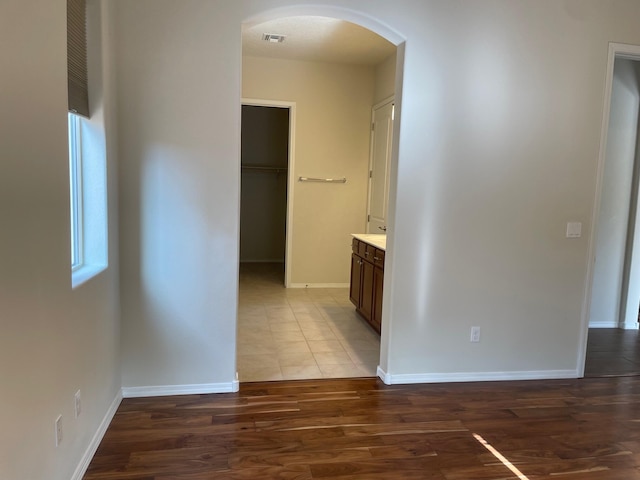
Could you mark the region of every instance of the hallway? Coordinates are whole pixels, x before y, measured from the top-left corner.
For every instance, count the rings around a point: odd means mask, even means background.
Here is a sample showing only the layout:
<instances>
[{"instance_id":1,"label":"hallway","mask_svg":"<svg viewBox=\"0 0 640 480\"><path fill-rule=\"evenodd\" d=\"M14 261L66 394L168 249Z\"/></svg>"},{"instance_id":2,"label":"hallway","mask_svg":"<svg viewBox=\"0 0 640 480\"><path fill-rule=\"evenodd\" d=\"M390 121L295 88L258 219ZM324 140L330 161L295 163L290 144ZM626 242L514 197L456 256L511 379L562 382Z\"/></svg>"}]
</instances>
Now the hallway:
<instances>
[{"instance_id":1,"label":"hallway","mask_svg":"<svg viewBox=\"0 0 640 480\"><path fill-rule=\"evenodd\" d=\"M627 330L611 328L601 329L591 328L588 333L587 352L584 377L629 376L640 375L640 353L639 334L638 330Z\"/></svg>"},{"instance_id":2,"label":"hallway","mask_svg":"<svg viewBox=\"0 0 640 480\"><path fill-rule=\"evenodd\" d=\"M238 369L240 382L327 378L374 377L379 362L380 338L356 313L353 304L349 301L347 288L331 289L318 288L310 289L286 289L283 285L283 264L241 263L240 268L238 329Z\"/></svg>"}]
</instances>

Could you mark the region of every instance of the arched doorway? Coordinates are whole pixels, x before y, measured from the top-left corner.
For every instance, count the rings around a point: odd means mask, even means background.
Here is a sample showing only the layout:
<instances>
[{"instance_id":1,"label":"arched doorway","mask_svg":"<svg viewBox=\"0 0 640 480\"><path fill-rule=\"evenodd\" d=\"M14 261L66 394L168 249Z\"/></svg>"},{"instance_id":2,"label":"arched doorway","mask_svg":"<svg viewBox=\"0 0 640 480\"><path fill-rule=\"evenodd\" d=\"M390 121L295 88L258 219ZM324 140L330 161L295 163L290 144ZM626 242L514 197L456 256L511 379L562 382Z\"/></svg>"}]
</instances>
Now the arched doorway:
<instances>
[{"instance_id":1,"label":"arched doorway","mask_svg":"<svg viewBox=\"0 0 640 480\"><path fill-rule=\"evenodd\" d=\"M393 72L392 91L396 111L400 111L403 55L403 40L395 32L365 16L339 8L314 6L279 9L252 18L243 24L243 32L250 31L264 43L262 47L253 45L249 56L243 43L243 82L242 97L255 103L288 102L295 106L297 121L291 130L297 132L289 149L297 167L288 171L285 283L290 289L275 289L267 299L265 290L250 292L242 286L248 270L241 267L237 354L240 381L310 378L335 378L347 376L375 376L380 362L380 347L387 335L378 336L374 354L366 342L354 338L356 327L346 325L359 319L348 299L348 276L351 233L364 232L369 184L369 155L372 107L390 95L376 98L375 64L350 65L329 55L322 49L301 55L297 47L289 58L280 58L274 52L259 53L279 44L282 37L302 38L313 43L313 28L338 35L348 28L352 39L358 33L377 37L393 49L393 59L379 69ZM353 83L339 83L345 78L365 77L367 69L373 80L370 85L354 88ZM342 128L343 138L332 143L341 134L323 128L323 124L346 122ZM311 186L300 181L300 177L324 180L346 179L346 182L318 182ZM280 35L282 25L294 29L291 35ZM349 125L360 125L352 133L344 135ZM397 155L390 158L392 171L396 169ZM373 332L359 331L370 342ZM309 89L317 92L314 106ZM338 54L348 55L343 43ZM367 88L371 90L370 98L364 99ZM321 139L314 147L313 135ZM390 185L391 194L395 193L395 185ZM358 97L352 106L345 105ZM269 341L275 337L283 343ZM351 164L359 157L359 165Z\"/></svg>"}]
</instances>

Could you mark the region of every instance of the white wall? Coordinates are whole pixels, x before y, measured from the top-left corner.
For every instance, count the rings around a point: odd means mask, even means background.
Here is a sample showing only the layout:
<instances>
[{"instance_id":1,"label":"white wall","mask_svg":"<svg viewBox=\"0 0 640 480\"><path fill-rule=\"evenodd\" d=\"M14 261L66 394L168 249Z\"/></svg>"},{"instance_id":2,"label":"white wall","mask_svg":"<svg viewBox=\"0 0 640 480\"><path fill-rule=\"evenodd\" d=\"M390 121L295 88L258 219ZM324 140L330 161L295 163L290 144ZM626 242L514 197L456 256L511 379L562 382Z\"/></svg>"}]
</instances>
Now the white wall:
<instances>
[{"instance_id":1,"label":"white wall","mask_svg":"<svg viewBox=\"0 0 640 480\"><path fill-rule=\"evenodd\" d=\"M293 190L292 242L291 267L291 284L348 284L350 271L351 233L364 231L365 225L369 153L370 117L374 86L374 69L370 67L250 57L244 57L242 74L243 82L243 97L260 99L296 102L296 125L294 177L347 178L347 184L294 183Z\"/></svg>"},{"instance_id":2,"label":"white wall","mask_svg":"<svg viewBox=\"0 0 640 480\"><path fill-rule=\"evenodd\" d=\"M611 99L610 115L598 226L590 320L590 327L618 327L623 285L623 275L629 218L633 170L636 151L640 97L640 86L634 62L618 58L615 62ZM632 291L629 300L635 303L635 322L637 322L638 298L640 298L636 282L632 282Z\"/></svg>"},{"instance_id":3,"label":"white wall","mask_svg":"<svg viewBox=\"0 0 640 480\"><path fill-rule=\"evenodd\" d=\"M131 391L129 387L157 387L181 385L205 385L207 390L230 389L235 378L235 346L238 275L239 192L240 168L240 83L241 55L239 22L225 20L238 7L228 2L160 0L116 2L116 41L120 175L122 347L123 372L122 380L126 395L167 392L159 388Z\"/></svg>"},{"instance_id":4,"label":"white wall","mask_svg":"<svg viewBox=\"0 0 640 480\"><path fill-rule=\"evenodd\" d=\"M407 37L402 105L396 210L391 237L391 289L385 297L390 328L387 368L392 381L576 376L590 229L607 57L607 43L614 39L638 44L640 36L624 18L639 13L637 3L616 4L615 11L608 2L516 2L430 2L393 25ZM565 225L569 220L582 221L584 230L582 239L565 239ZM483 328L480 344L469 344L469 329L473 324Z\"/></svg>"},{"instance_id":5,"label":"white wall","mask_svg":"<svg viewBox=\"0 0 640 480\"><path fill-rule=\"evenodd\" d=\"M349 1L349 10L341 10L338 0L324 1L348 20L360 19L362 23L406 40L399 119L398 164L392 168L392 205L385 284L382 366L389 381L577 376L578 365L600 130L608 41L640 44L638 2L508 0L397 2ZM239 190L239 149L241 64L240 23L256 14L255 22L271 17L261 12L280 6L285 14L332 13L310 1L296 1L310 8L292 7L293 1L117 0L119 128L122 169L121 182L124 381L126 386L227 382L234 380ZM567 221L583 221L583 238L565 239ZM470 326L482 327L482 342L469 344Z\"/></svg>"},{"instance_id":6,"label":"white wall","mask_svg":"<svg viewBox=\"0 0 640 480\"><path fill-rule=\"evenodd\" d=\"M101 423L118 397L120 389L117 269L117 218L114 207L109 217L111 267L75 290L71 290L69 220L69 182L67 138L66 43L66 3L60 0L28 2L8 0L0 3L0 62L3 66L0 114L0 259L0 379L2 383L0 447L0 478L15 480L68 480L73 476ZM101 112L93 121L109 134L111 125L110 110L101 108L101 99L112 95L107 79L103 98L101 84L92 71L92 104ZM114 159L108 150L110 206L116 206ZM63 415L63 442L57 449L54 445L54 422L59 414ZM91 36L100 25L100 5L90 2ZM82 394L82 415L76 420L73 413L74 395L79 388Z\"/></svg>"}]
</instances>

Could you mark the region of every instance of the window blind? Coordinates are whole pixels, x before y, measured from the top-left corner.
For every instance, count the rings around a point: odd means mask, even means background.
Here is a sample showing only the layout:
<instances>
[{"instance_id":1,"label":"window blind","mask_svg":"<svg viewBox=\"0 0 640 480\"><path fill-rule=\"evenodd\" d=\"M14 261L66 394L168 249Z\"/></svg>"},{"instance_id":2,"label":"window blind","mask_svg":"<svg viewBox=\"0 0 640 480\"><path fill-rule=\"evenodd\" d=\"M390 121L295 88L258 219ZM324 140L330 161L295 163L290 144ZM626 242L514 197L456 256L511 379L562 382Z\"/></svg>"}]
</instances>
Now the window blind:
<instances>
[{"instance_id":1,"label":"window blind","mask_svg":"<svg viewBox=\"0 0 640 480\"><path fill-rule=\"evenodd\" d=\"M68 75L68 108L70 112L89 117L88 86L87 55L86 24L86 7L85 0L67 0L67 53Z\"/></svg>"}]
</instances>

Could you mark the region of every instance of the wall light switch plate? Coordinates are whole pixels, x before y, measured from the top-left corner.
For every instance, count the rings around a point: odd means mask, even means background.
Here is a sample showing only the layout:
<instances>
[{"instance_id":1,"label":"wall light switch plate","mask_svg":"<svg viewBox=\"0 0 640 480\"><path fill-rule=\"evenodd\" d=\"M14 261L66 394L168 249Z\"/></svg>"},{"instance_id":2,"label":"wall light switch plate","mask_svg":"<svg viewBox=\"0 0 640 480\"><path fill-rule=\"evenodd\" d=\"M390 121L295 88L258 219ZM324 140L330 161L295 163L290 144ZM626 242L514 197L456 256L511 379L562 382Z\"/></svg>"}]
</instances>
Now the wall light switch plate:
<instances>
[{"instance_id":1,"label":"wall light switch plate","mask_svg":"<svg viewBox=\"0 0 640 480\"><path fill-rule=\"evenodd\" d=\"M579 238L581 237L582 229L582 223L580 222L568 222L567 225L566 234L566 238Z\"/></svg>"},{"instance_id":2,"label":"wall light switch plate","mask_svg":"<svg viewBox=\"0 0 640 480\"><path fill-rule=\"evenodd\" d=\"M475 343L480 342L480 327L478 326L473 326L472 328L471 326L470 338L470 342L471 342Z\"/></svg>"}]
</instances>

